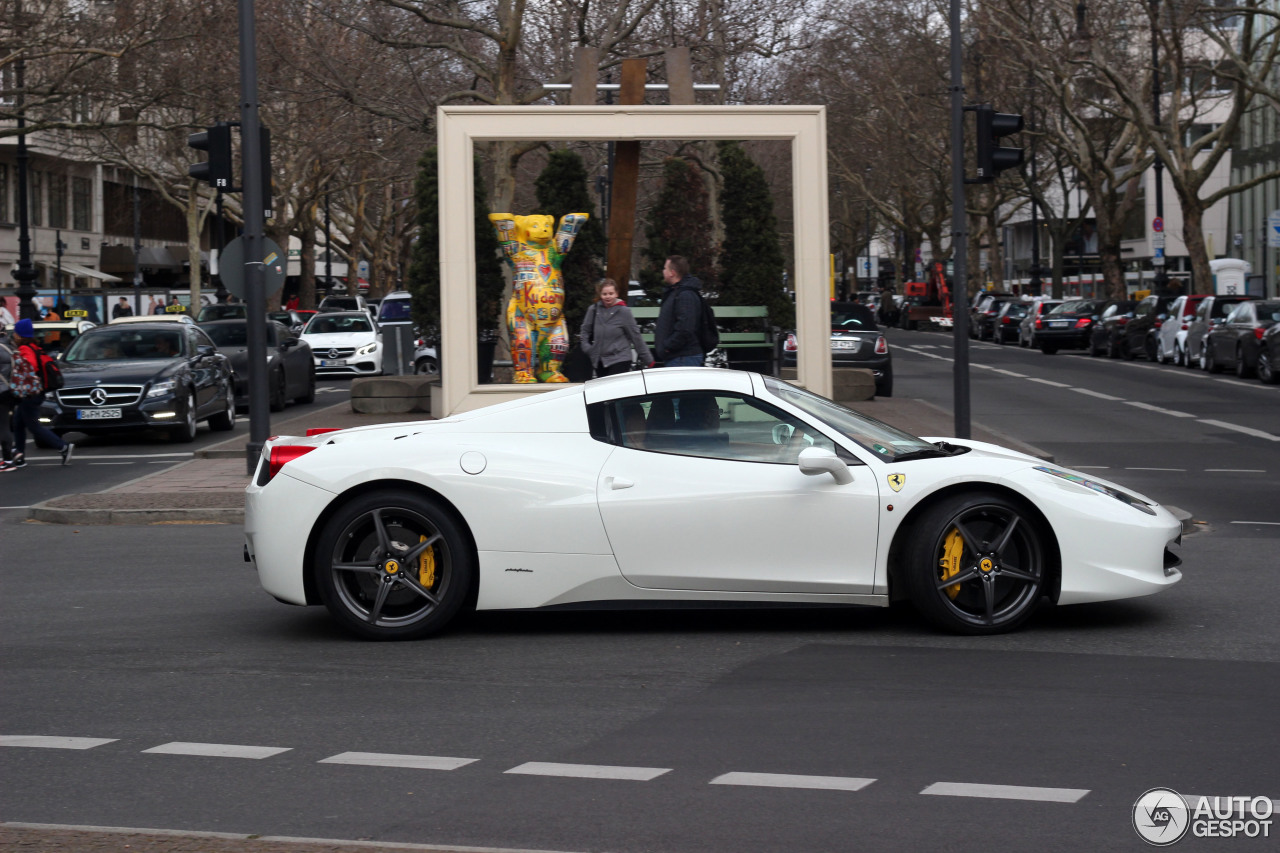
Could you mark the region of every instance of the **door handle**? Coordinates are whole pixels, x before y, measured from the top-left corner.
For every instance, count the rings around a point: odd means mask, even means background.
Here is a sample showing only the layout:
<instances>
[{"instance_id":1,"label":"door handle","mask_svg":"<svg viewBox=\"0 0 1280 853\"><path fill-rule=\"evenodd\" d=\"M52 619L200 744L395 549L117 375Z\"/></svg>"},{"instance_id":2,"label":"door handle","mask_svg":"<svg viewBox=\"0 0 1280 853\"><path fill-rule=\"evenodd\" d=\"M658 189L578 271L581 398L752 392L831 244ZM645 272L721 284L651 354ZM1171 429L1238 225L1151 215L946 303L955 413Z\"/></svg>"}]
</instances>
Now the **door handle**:
<instances>
[{"instance_id":1,"label":"door handle","mask_svg":"<svg viewBox=\"0 0 1280 853\"><path fill-rule=\"evenodd\" d=\"M623 478L610 476L606 478L606 483L610 489L615 490L630 488L635 485L634 481Z\"/></svg>"}]
</instances>

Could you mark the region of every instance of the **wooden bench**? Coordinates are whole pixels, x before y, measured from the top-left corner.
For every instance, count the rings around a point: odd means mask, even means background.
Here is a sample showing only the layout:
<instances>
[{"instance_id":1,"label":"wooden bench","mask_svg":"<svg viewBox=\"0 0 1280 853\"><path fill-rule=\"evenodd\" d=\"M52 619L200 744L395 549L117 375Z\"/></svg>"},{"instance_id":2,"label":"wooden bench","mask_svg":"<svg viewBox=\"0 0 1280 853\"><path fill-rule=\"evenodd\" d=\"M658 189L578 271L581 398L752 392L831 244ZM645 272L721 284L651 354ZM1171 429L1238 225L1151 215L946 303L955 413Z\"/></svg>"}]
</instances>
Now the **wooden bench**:
<instances>
[{"instance_id":1,"label":"wooden bench","mask_svg":"<svg viewBox=\"0 0 1280 853\"><path fill-rule=\"evenodd\" d=\"M718 348L724 350L731 368L749 370L776 375L775 335L768 323L768 312L764 306L732 306L710 305L721 329L719 333L720 341ZM640 326L646 343L652 347L654 339L653 333L644 329L645 324L656 321L660 307L634 307L630 310Z\"/></svg>"}]
</instances>

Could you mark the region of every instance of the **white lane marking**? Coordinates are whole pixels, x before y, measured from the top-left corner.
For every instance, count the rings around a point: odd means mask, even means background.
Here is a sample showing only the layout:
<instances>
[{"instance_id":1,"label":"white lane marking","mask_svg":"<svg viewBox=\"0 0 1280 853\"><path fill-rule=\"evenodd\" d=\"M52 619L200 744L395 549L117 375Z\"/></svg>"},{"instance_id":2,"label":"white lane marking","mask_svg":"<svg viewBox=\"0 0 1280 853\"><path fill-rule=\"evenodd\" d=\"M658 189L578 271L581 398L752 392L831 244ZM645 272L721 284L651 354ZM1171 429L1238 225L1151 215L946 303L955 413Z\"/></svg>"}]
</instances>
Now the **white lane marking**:
<instances>
[{"instance_id":1,"label":"white lane marking","mask_svg":"<svg viewBox=\"0 0 1280 853\"><path fill-rule=\"evenodd\" d=\"M1029 381L1047 385L1059 388L1068 388L1073 387L1068 384L1040 378L1029 377Z\"/></svg>"},{"instance_id":2,"label":"white lane marking","mask_svg":"<svg viewBox=\"0 0 1280 853\"><path fill-rule=\"evenodd\" d=\"M993 372L1017 378L1030 378L1026 375L1003 369L993 368Z\"/></svg>"},{"instance_id":3,"label":"white lane marking","mask_svg":"<svg viewBox=\"0 0 1280 853\"><path fill-rule=\"evenodd\" d=\"M46 748L81 750L93 748L104 744L116 742L116 739L77 737L35 736L24 736L10 735L0 737L0 746Z\"/></svg>"},{"instance_id":4,"label":"white lane marking","mask_svg":"<svg viewBox=\"0 0 1280 853\"><path fill-rule=\"evenodd\" d=\"M919 793L926 795L951 796L1071 803L1077 802L1089 793L1089 789L1072 789L999 785L968 783L940 783L932 784Z\"/></svg>"},{"instance_id":5,"label":"white lane marking","mask_svg":"<svg viewBox=\"0 0 1280 853\"><path fill-rule=\"evenodd\" d=\"M145 753L198 756L261 759L271 757L290 750L291 748L183 742L172 742L141 751Z\"/></svg>"},{"instance_id":6,"label":"white lane marking","mask_svg":"<svg viewBox=\"0 0 1280 853\"><path fill-rule=\"evenodd\" d=\"M1000 372L995 367L978 363L971 362L970 365L973 368Z\"/></svg>"},{"instance_id":7,"label":"white lane marking","mask_svg":"<svg viewBox=\"0 0 1280 853\"><path fill-rule=\"evenodd\" d=\"M1076 387L1074 387L1070 390L1100 399L1111 401L1122 401L1123 398L1097 392L1090 389Z\"/></svg>"},{"instance_id":8,"label":"white lane marking","mask_svg":"<svg viewBox=\"0 0 1280 853\"><path fill-rule=\"evenodd\" d=\"M30 509L30 505L25 506L0 506L0 510L9 510Z\"/></svg>"},{"instance_id":9,"label":"white lane marking","mask_svg":"<svg viewBox=\"0 0 1280 853\"><path fill-rule=\"evenodd\" d=\"M1266 473L1266 469L1204 469L1205 472L1226 473Z\"/></svg>"},{"instance_id":10,"label":"white lane marking","mask_svg":"<svg viewBox=\"0 0 1280 853\"><path fill-rule=\"evenodd\" d=\"M1280 526L1280 522L1252 521L1231 521L1230 524L1256 525L1275 526Z\"/></svg>"},{"instance_id":11,"label":"white lane marking","mask_svg":"<svg viewBox=\"0 0 1280 853\"><path fill-rule=\"evenodd\" d=\"M132 465L137 463L127 461L119 462L92 462L88 462L89 465L106 466ZM169 463L160 463L164 465Z\"/></svg>"},{"instance_id":12,"label":"white lane marking","mask_svg":"<svg viewBox=\"0 0 1280 853\"><path fill-rule=\"evenodd\" d=\"M194 457L194 452L189 451L185 452L154 453L144 454L99 454L88 452L82 447L79 452L82 458L97 460L155 459L178 459ZM56 456L48 457L33 457L28 461L35 461L39 459L60 461L60 457Z\"/></svg>"},{"instance_id":13,"label":"white lane marking","mask_svg":"<svg viewBox=\"0 0 1280 853\"><path fill-rule=\"evenodd\" d=\"M742 772L730 772L717 777L708 784L724 785L793 788L823 790L839 790L858 791L873 783L875 779L865 778Z\"/></svg>"},{"instance_id":14,"label":"white lane marking","mask_svg":"<svg viewBox=\"0 0 1280 853\"><path fill-rule=\"evenodd\" d=\"M1275 435L1259 430L1229 423L1210 419L1201 419L1197 422L1239 432L1256 437L1266 439L1272 441L1280 442L1280 436Z\"/></svg>"},{"instance_id":15,"label":"white lane marking","mask_svg":"<svg viewBox=\"0 0 1280 853\"><path fill-rule=\"evenodd\" d=\"M1142 409L1179 418L1193 418L1197 415L1163 408L1145 403L1133 401L1126 401L1126 405L1133 406Z\"/></svg>"},{"instance_id":16,"label":"white lane marking","mask_svg":"<svg viewBox=\"0 0 1280 853\"><path fill-rule=\"evenodd\" d=\"M1111 466L1084 466L1078 465L1076 466L1068 466L1073 468L1076 470L1109 470Z\"/></svg>"},{"instance_id":17,"label":"white lane marking","mask_svg":"<svg viewBox=\"0 0 1280 853\"><path fill-rule=\"evenodd\" d=\"M1172 468L1148 467L1127 467L1123 470L1138 471L1151 471L1174 472L1184 472L1188 469Z\"/></svg>"},{"instance_id":18,"label":"white lane marking","mask_svg":"<svg viewBox=\"0 0 1280 853\"><path fill-rule=\"evenodd\" d=\"M453 770L474 762L480 759L414 755L405 755L358 752L345 752L321 760L317 763L344 764L349 765L394 767L416 769L443 770Z\"/></svg>"},{"instance_id":19,"label":"white lane marking","mask_svg":"<svg viewBox=\"0 0 1280 853\"><path fill-rule=\"evenodd\" d=\"M658 768L537 762L528 762L503 772L511 774L640 781L648 781L661 775L671 772L670 768Z\"/></svg>"}]
</instances>

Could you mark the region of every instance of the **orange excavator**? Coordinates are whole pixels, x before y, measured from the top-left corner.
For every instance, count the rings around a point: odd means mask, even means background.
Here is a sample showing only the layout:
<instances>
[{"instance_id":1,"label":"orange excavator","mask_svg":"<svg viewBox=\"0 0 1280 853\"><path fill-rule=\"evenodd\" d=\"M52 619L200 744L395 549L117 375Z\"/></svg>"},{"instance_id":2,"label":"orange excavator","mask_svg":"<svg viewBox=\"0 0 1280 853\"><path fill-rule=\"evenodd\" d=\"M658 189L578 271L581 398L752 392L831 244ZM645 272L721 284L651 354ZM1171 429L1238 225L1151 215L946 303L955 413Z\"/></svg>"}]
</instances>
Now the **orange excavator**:
<instances>
[{"instance_id":1,"label":"orange excavator","mask_svg":"<svg viewBox=\"0 0 1280 853\"><path fill-rule=\"evenodd\" d=\"M919 328L921 324L936 324L949 327L953 320L953 310L951 292L945 273L945 265L941 262L934 262L930 264L926 281L906 281L903 286L904 302L900 315L899 326L904 329L913 330Z\"/></svg>"}]
</instances>

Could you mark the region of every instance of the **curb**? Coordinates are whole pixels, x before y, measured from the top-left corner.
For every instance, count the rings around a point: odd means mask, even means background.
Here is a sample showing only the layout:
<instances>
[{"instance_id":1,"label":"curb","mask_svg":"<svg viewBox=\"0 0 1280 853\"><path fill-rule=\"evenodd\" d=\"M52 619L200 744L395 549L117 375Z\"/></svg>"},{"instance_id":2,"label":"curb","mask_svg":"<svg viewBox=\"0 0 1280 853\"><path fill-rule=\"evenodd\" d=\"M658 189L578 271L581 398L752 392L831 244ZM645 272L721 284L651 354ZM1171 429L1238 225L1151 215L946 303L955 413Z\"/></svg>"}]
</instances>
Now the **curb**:
<instances>
[{"instance_id":1,"label":"curb","mask_svg":"<svg viewBox=\"0 0 1280 853\"><path fill-rule=\"evenodd\" d=\"M182 523L200 523L243 524L245 511L241 508L145 509L117 509L107 508L79 509L50 506L47 500L28 509L28 519L45 523L71 525L131 525L173 522Z\"/></svg>"}]
</instances>

